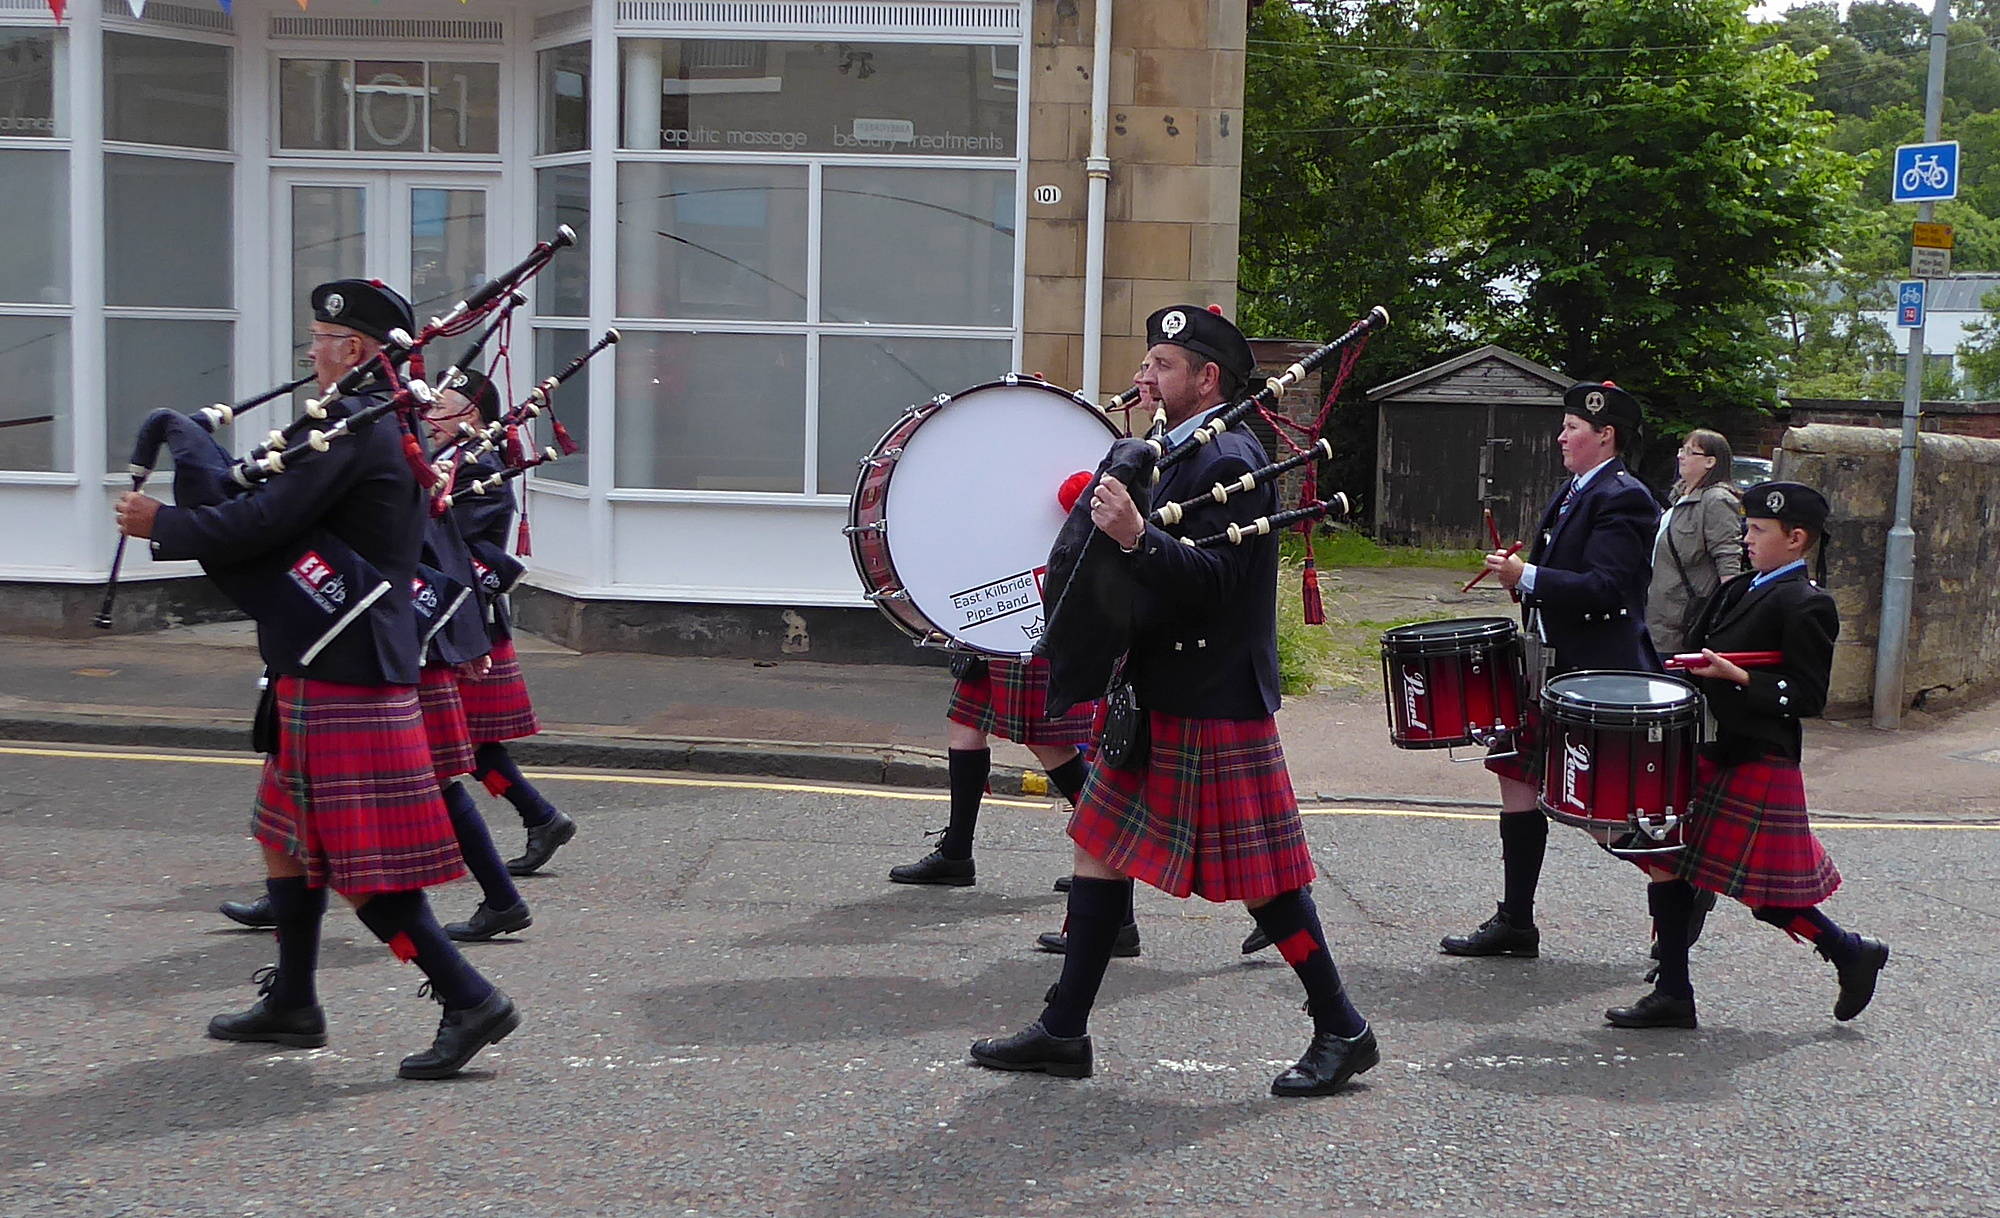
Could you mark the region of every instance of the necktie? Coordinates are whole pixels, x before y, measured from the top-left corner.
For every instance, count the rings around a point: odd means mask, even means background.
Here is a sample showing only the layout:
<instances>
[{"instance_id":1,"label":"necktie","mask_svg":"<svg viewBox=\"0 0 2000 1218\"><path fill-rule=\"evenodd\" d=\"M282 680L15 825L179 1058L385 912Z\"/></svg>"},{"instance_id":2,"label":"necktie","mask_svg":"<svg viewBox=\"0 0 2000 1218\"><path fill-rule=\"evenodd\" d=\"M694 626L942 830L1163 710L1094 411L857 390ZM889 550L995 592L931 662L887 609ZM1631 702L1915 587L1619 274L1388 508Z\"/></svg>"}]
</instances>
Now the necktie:
<instances>
[{"instance_id":1,"label":"necktie","mask_svg":"<svg viewBox=\"0 0 2000 1218\"><path fill-rule=\"evenodd\" d=\"M1577 495L1579 488L1578 480L1573 477L1558 509L1558 518L1564 516L1570 509Z\"/></svg>"}]
</instances>

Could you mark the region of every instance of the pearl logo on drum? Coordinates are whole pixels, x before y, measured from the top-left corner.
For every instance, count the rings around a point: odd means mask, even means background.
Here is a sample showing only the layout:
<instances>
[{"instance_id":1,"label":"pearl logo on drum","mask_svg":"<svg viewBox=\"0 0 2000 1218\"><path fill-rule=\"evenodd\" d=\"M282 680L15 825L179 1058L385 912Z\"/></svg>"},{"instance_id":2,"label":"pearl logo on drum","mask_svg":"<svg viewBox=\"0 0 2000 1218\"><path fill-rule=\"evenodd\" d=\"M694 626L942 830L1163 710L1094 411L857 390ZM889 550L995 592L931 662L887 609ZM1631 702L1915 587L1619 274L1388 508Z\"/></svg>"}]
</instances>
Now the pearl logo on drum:
<instances>
[{"instance_id":1,"label":"pearl logo on drum","mask_svg":"<svg viewBox=\"0 0 2000 1218\"><path fill-rule=\"evenodd\" d=\"M1566 745L1563 755L1563 802L1575 807L1582 808L1589 806L1579 793L1579 778L1590 772L1592 761L1591 750L1586 744L1571 742Z\"/></svg>"},{"instance_id":2,"label":"pearl logo on drum","mask_svg":"<svg viewBox=\"0 0 2000 1218\"><path fill-rule=\"evenodd\" d=\"M1424 709L1427 702L1427 689L1422 669L1405 666L1404 671L1404 712L1407 726L1425 731L1431 730Z\"/></svg>"}]
</instances>

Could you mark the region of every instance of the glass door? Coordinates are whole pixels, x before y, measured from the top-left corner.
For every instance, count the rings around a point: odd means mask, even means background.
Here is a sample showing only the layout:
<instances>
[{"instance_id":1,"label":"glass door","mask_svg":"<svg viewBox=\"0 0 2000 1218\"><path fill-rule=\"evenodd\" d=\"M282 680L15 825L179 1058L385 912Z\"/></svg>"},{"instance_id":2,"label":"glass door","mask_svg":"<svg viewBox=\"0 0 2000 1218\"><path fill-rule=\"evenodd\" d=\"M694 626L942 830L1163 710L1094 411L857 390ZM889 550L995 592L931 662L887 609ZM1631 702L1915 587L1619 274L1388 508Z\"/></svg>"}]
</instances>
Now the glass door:
<instances>
[{"instance_id":1,"label":"glass door","mask_svg":"<svg viewBox=\"0 0 2000 1218\"><path fill-rule=\"evenodd\" d=\"M274 231L288 244L273 253L274 287L285 304L290 326L278 336L288 379L310 368L307 331L311 316L308 293L318 283L341 278L378 278L410 298L419 326L443 313L486 278L489 268L502 264L491 247L494 226L487 224L489 205L498 188L498 175L300 170L281 173L274 178ZM441 352L445 365L456 352Z\"/></svg>"}]
</instances>

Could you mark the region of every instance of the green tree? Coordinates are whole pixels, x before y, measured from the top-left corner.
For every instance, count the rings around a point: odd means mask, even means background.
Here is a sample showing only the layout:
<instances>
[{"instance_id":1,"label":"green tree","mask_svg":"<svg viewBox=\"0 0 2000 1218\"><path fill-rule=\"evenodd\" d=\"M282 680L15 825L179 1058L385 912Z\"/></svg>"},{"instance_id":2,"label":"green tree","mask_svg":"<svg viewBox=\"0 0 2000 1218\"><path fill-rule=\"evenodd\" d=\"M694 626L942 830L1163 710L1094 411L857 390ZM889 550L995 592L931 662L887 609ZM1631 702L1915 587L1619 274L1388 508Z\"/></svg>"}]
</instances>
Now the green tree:
<instances>
[{"instance_id":1,"label":"green tree","mask_svg":"<svg viewBox=\"0 0 2000 1218\"><path fill-rule=\"evenodd\" d=\"M1825 257L1858 187L1859 163L1829 147L1830 121L1800 90L1813 76L1808 62L1782 45L1763 47L1734 0L1428 0L1422 11L1439 51L1441 130L1425 147L1443 157L1460 195L1478 209L1477 232L1457 269L1464 280L1488 289L1480 327L1495 338L1572 375L1624 380L1647 402L1656 423L1669 430L1772 404L1784 347L1768 321L1789 304L1796 271Z\"/></svg>"}]
</instances>

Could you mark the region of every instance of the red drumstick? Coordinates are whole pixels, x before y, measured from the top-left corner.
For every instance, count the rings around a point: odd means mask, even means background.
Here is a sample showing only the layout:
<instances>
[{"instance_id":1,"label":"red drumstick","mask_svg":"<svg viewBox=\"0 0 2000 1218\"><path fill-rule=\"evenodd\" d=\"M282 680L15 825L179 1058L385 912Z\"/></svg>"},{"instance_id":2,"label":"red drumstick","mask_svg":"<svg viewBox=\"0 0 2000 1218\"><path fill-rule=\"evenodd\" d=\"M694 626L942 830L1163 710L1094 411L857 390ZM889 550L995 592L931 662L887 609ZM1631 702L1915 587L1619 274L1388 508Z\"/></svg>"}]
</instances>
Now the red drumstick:
<instances>
[{"instance_id":1,"label":"red drumstick","mask_svg":"<svg viewBox=\"0 0 2000 1218\"><path fill-rule=\"evenodd\" d=\"M1746 669L1777 666L1783 663L1784 657L1782 651L1756 651L1752 652L1717 652L1719 658ZM1685 668L1706 663L1701 652L1675 654L1663 661L1663 666L1669 669Z\"/></svg>"},{"instance_id":2,"label":"red drumstick","mask_svg":"<svg viewBox=\"0 0 2000 1218\"><path fill-rule=\"evenodd\" d=\"M1491 572L1491 568L1482 568L1476 575L1461 588L1461 592L1468 592ZM1511 557L1520 551L1525 543L1517 542L1505 550L1503 557Z\"/></svg>"},{"instance_id":3,"label":"red drumstick","mask_svg":"<svg viewBox=\"0 0 2000 1218\"><path fill-rule=\"evenodd\" d=\"M1493 549L1498 550L1503 548L1504 544L1493 511L1489 507L1484 509L1484 518L1492 543Z\"/></svg>"}]
</instances>

